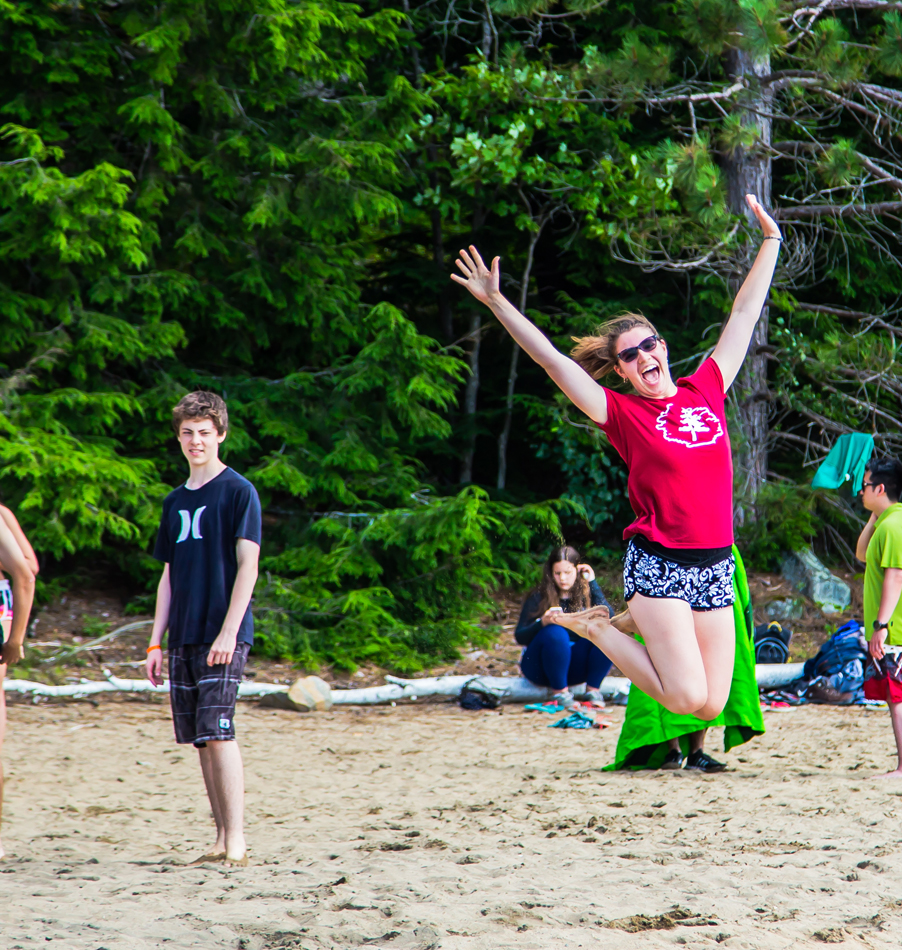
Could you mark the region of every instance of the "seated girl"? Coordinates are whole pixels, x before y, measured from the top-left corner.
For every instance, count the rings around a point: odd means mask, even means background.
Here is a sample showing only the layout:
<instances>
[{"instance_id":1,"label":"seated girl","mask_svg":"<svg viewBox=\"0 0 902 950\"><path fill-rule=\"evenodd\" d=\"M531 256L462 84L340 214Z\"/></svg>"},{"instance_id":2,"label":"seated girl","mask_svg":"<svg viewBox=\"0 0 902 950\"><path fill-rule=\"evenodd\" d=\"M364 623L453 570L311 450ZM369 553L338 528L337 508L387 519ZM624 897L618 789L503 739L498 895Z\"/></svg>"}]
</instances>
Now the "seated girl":
<instances>
[{"instance_id":1,"label":"seated girl","mask_svg":"<svg viewBox=\"0 0 902 950\"><path fill-rule=\"evenodd\" d=\"M554 692L553 699L564 707L573 706L574 699L568 685L587 683L586 699L604 705L599 685L613 664L597 646L555 623L555 616L584 610L594 606L605 606L613 613L595 578L594 570L587 564L581 563L579 552L571 546L562 546L552 551L543 568L543 575L539 587L529 595L523 605L515 634L516 641L525 647L520 663L522 674L533 683L551 688Z\"/></svg>"}]
</instances>

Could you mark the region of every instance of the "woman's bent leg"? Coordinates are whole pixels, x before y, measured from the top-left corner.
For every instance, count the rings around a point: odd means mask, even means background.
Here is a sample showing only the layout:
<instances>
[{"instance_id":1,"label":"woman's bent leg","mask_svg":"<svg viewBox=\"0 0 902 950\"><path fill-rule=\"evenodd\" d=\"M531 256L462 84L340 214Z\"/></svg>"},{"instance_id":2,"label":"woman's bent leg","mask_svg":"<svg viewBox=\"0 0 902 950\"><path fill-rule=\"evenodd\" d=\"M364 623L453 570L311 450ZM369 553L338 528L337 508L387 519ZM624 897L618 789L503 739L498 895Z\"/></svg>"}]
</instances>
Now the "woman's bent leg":
<instances>
[{"instance_id":1,"label":"woman's bent leg","mask_svg":"<svg viewBox=\"0 0 902 950\"><path fill-rule=\"evenodd\" d=\"M591 641L603 651L632 682L654 699L676 714L693 714L708 703L706 670L697 638L693 613L685 601L666 598L649 598L637 593L629 601L630 613L645 641L645 645L614 628L609 621L602 619L582 620L579 614L564 615L559 621Z\"/></svg>"},{"instance_id":2,"label":"woman's bent leg","mask_svg":"<svg viewBox=\"0 0 902 950\"><path fill-rule=\"evenodd\" d=\"M694 713L696 717L708 722L718 716L726 704L731 687L735 655L735 625L733 606L707 611L694 611L693 615L697 642L702 656L708 688L708 698L704 705Z\"/></svg>"},{"instance_id":3,"label":"woman's bent leg","mask_svg":"<svg viewBox=\"0 0 902 950\"><path fill-rule=\"evenodd\" d=\"M568 673L568 684L586 683L587 687L591 689L598 689L602 681L612 667L612 662L595 644L584 638L572 644L570 663Z\"/></svg>"},{"instance_id":4,"label":"woman's bent leg","mask_svg":"<svg viewBox=\"0 0 902 950\"><path fill-rule=\"evenodd\" d=\"M568 682L567 676L571 658L571 643L568 631L562 627L555 624L548 624L540 631L526 648L520 662L521 671L526 678L537 685L548 686L558 692L566 689Z\"/></svg>"}]
</instances>

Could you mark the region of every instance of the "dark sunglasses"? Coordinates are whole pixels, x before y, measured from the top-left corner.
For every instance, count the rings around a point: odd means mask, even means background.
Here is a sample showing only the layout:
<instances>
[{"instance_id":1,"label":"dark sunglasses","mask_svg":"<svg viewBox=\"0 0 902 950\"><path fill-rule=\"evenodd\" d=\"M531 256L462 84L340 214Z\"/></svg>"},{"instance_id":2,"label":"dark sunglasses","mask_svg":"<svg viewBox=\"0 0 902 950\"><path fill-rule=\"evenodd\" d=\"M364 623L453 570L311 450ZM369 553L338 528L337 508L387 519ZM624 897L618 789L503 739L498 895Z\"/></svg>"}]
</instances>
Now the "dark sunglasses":
<instances>
[{"instance_id":1,"label":"dark sunglasses","mask_svg":"<svg viewBox=\"0 0 902 950\"><path fill-rule=\"evenodd\" d=\"M653 351L661 339L658 335L654 334L641 341L638 345L629 347L617 353L617 359L625 363L629 363L636 360L640 350L647 353Z\"/></svg>"}]
</instances>

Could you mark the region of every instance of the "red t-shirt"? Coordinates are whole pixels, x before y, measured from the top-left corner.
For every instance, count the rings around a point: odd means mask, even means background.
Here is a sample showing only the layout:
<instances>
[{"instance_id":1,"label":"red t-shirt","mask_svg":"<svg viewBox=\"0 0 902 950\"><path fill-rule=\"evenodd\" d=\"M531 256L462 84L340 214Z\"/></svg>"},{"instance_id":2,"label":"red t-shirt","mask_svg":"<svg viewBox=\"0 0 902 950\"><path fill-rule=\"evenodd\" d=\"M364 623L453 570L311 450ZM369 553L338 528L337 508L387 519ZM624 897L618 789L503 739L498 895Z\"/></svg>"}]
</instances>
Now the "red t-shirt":
<instances>
[{"instance_id":1,"label":"red t-shirt","mask_svg":"<svg viewBox=\"0 0 902 950\"><path fill-rule=\"evenodd\" d=\"M725 399L722 374L715 360L709 357L694 375L676 380L677 394L664 400L606 390L608 417L606 424L598 424L627 465L629 499L637 519L624 530L623 539L639 534L669 548L717 548L733 544L732 484L733 474L731 451L725 415Z\"/></svg>"}]
</instances>

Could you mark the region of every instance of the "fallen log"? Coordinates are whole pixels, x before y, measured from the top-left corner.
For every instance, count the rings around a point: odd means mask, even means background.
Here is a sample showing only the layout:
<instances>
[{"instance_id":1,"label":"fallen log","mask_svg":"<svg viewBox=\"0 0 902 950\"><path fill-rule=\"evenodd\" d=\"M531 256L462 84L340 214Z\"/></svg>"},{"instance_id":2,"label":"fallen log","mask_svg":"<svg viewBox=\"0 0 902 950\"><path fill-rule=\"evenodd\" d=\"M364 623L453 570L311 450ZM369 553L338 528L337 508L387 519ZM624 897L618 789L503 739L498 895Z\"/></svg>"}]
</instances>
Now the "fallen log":
<instances>
[{"instance_id":1,"label":"fallen log","mask_svg":"<svg viewBox=\"0 0 902 950\"><path fill-rule=\"evenodd\" d=\"M465 685L495 694L504 703L542 702L550 696L551 690L534 684L522 677L504 677L461 675L448 675L413 679L386 676L386 685L356 689L331 689L332 705L372 705L403 701L412 701L429 696L457 697ZM55 686L25 680L6 678L3 684L4 692L27 694L36 698L47 697L81 699L95 694L120 692L165 694L169 692L169 683L154 687L148 680L120 679L106 670L105 681L84 681L80 683ZM802 676L804 663L760 664L755 669L759 688L772 689L787 685ZM281 684L241 682L238 695L240 699L256 699L275 694L288 694L290 686ZM628 694L630 682L624 677L606 677L601 684L601 691L606 700L623 700ZM582 685L572 688L578 699L586 688Z\"/></svg>"}]
</instances>

